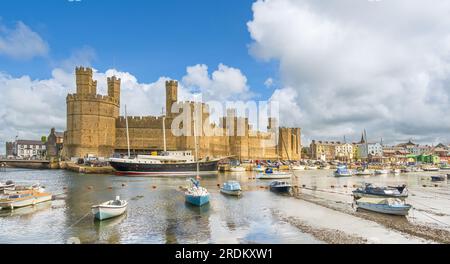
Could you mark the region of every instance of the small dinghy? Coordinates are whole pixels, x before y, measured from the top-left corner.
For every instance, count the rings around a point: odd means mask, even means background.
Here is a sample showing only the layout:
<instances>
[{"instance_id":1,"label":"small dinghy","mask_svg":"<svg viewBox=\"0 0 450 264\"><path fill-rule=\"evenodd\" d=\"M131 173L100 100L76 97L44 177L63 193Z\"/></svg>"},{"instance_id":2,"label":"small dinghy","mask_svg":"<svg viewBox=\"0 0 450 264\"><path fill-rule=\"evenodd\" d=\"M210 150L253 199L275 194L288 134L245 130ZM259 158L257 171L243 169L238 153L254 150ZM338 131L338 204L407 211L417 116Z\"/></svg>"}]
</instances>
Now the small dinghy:
<instances>
[{"instance_id":1,"label":"small dinghy","mask_svg":"<svg viewBox=\"0 0 450 264\"><path fill-rule=\"evenodd\" d=\"M439 175L437 176L431 176L431 180L434 181L445 181L446 177L447 176Z\"/></svg>"},{"instance_id":2,"label":"small dinghy","mask_svg":"<svg viewBox=\"0 0 450 264\"><path fill-rule=\"evenodd\" d=\"M4 189L10 188L14 188L15 186L14 182L10 180L6 181L5 183L1 183L0 181L0 191L4 191Z\"/></svg>"},{"instance_id":3,"label":"small dinghy","mask_svg":"<svg viewBox=\"0 0 450 264\"><path fill-rule=\"evenodd\" d=\"M355 173L354 174L354 175L359 176L367 176L372 175L372 172L370 170L366 169L357 169Z\"/></svg>"},{"instance_id":4,"label":"small dinghy","mask_svg":"<svg viewBox=\"0 0 450 264\"><path fill-rule=\"evenodd\" d=\"M246 170L246 168L242 166L232 166L230 169L231 172L245 172Z\"/></svg>"},{"instance_id":5,"label":"small dinghy","mask_svg":"<svg viewBox=\"0 0 450 264\"><path fill-rule=\"evenodd\" d=\"M265 173L261 173L256 176L257 179L282 179L291 178L291 173L286 172L282 172L276 171L274 172L272 168L265 168L267 169L263 172Z\"/></svg>"},{"instance_id":6,"label":"small dinghy","mask_svg":"<svg viewBox=\"0 0 450 264\"><path fill-rule=\"evenodd\" d=\"M237 181L227 181L229 182L225 182L223 186L222 186L220 190L223 194L235 196L239 196L242 194L242 190L239 182Z\"/></svg>"},{"instance_id":7,"label":"small dinghy","mask_svg":"<svg viewBox=\"0 0 450 264\"><path fill-rule=\"evenodd\" d=\"M209 203L209 192L204 188L200 186L200 182L198 180L190 179L193 184L193 186L192 186L186 190L185 195L185 200L186 202L196 206L202 206L205 204Z\"/></svg>"},{"instance_id":8,"label":"small dinghy","mask_svg":"<svg viewBox=\"0 0 450 264\"><path fill-rule=\"evenodd\" d=\"M258 164L255 168L254 166L254 171L259 172L264 172L265 170L262 166Z\"/></svg>"},{"instance_id":9,"label":"small dinghy","mask_svg":"<svg viewBox=\"0 0 450 264\"><path fill-rule=\"evenodd\" d=\"M31 190L27 191L23 191L22 193L9 195L6 198L0 199L0 208L3 209L9 209L14 210L12 209L19 208L34 205L52 200L52 194L50 193L42 192Z\"/></svg>"},{"instance_id":10,"label":"small dinghy","mask_svg":"<svg viewBox=\"0 0 450 264\"><path fill-rule=\"evenodd\" d=\"M116 200L111 200L101 204L92 206L92 211L96 219L101 220L103 220L119 216L125 213L128 204L126 200L120 200L120 196L116 196Z\"/></svg>"},{"instance_id":11,"label":"small dinghy","mask_svg":"<svg viewBox=\"0 0 450 264\"><path fill-rule=\"evenodd\" d=\"M406 185L399 186L377 187L369 183L366 183L364 187L357 188L357 189L353 191L353 195L355 199L363 198L364 197L387 198L397 198L404 199L408 197L408 191L406 187Z\"/></svg>"},{"instance_id":12,"label":"small dinghy","mask_svg":"<svg viewBox=\"0 0 450 264\"><path fill-rule=\"evenodd\" d=\"M291 170L296 171L301 171L305 170L305 166L299 165L291 165Z\"/></svg>"},{"instance_id":13,"label":"small dinghy","mask_svg":"<svg viewBox=\"0 0 450 264\"><path fill-rule=\"evenodd\" d=\"M373 172L377 175L380 175L389 174L389 170L383 169L378 169Z\"/></svg>"},{"instance_id":14,"label":"small dinghy","mask_svg":"<svg viewBox=\"0 0 450 264\"><path fill-rule=\"evenodd\" d=\"M367 210L380 213L403 216L407 215L412 206L408 204L406 204L403 200L395 198L369 198L365 197L367 198L362 198L356 201L357 209L361 208Z\"/></svg>"},{"instance_id":15,"label":"small dinghy","mask_svg":"<svg viewBox=\"0 0 450 264\"><path fill-rule=\"evenodd\" d=\"M334 176L337 177L351 177L353 175L351 171L348 170L346 166L338 166L336 171L334 172Z\"/></svg>"},{"instance_id":16,"label":"small dinghy","mask_svg":"<svg viewBox=\"0 0 450 264\"><path fill-rule=\"evenodd\" d=\"M291 184L285 181L274 181L270 183L270 189L272 192L283 193L289 193L289 192L291 188Z\"/></svg>"}]
</instances>

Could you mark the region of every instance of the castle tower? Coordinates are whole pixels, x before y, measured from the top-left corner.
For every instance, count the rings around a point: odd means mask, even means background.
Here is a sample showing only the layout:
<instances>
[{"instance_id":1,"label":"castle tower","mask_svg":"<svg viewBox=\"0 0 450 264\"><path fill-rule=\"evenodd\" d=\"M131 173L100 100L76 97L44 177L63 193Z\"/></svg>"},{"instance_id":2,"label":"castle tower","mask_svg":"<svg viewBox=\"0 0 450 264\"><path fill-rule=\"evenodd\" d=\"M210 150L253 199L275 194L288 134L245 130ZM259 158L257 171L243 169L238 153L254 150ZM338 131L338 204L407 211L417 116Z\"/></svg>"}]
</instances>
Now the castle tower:
<instances>
[{"instance_id":1,"label":"castle tower","mask_svg":"<svg viewBox=\"0 0 450 264\"><path fill-rule=\"evenodd\" d=\"M93 94L93 95L97 94L97 82L93 80L93 72L91 68L77 67L76 68L76 78L77 94Z\"/></svg>"},{"instance_id":2,"label":"castle tower","mask_svg":"<svg viewBox=\"0 0 450 264\"><path fill-rule=\"evenodd\" d=\"M117 76L114 76L107 78L108 90L108 96L112 98L117 100L119 105L120 105L120 95L121 79L116 77ZM114 117L117 118L118 118L120 113L118 112L120 111L119 107L116 107L114 110Z\"/></svg>"},{"instance_id":3,"label":"castle tower","mask_svg":"<svg viewBox=\"0 0 450 264\"><path fill-rule=\"evenodd\" d=\"M67 158L78 157L85 157L91 154L100 157L109 157L114 153L116 132L115 122L119 115L120 85L120 80L115 77L108 79L108 96L97 95L97 82L92 79L93 73L91 68L76 67L76 83L77 89L75 94L69 94L66 99L67 109L67 130L65 134L64 145L64 152Z\"/></svg>"},{"instance_id":4,"label":"castle tower","mask_svg":"<svg viewBox=\"0 0 450 264\"><path fill-rule=\"evenodd\" d=\"M173 104L177 102L178 98L177 99L178 87L178 82L173 80L169 80L171 81L166 81L166 116L170 116L172 115L171 111L172 107Z\"/></svg>"}]
</instances>

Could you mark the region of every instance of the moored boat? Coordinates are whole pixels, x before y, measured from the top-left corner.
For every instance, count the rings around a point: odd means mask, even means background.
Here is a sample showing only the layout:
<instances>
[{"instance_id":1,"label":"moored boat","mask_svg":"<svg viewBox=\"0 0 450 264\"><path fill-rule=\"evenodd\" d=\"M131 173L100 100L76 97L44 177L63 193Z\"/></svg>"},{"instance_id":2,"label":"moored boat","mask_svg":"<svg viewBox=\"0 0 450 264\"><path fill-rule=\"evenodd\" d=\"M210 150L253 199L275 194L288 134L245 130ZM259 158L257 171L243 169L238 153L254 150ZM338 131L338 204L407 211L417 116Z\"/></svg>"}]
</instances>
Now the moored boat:
<instances>
[{"instance_id":1,"label":"moored boat","mask_svg":"<svg viewBox=\"0 0 450 264\"><path fill-rule=\"evenodd\" d=\"M52 194L50 193L40 192L32 190L28 191L26 191L22 193L17 194L9 195L2 199L0 199L0 208L5 209L12 209L29 206L33 205L52 200Z\"/></svg>"},{"instance_id":2,"label":"moored boat","mask_svg":"<svg viewBox=\"0 0 450 264\"><path fill-rule=\"evenodd\" d=\"M408 204L406 204L403 200L395 198L362 198L358 200L357 199L356 204L358 209L360 208L371 211L385 214L398 215L403 216L407 215L412 206Z\"/></svg>"},{"instance_id":3,"label":"moored boat","mask_svg":"<svg viewBox=\"0 0 450 264\"><path fill-rule=\"evenodd\" d=\"M374 171L375 174L380 175L385 174L389 174L389 171L385 169L378 169Z\"/></svg>"},{"instance_id":4,"label":"moored boat","mask_svg":"<svg viewBox=\"0 0 450 264\"><path fill-rule=\"evenodd\" d=\"M246 170L246 168L242 166L232 166L231 168L230 166L230 171L233 172L245 172Z\"/></svg>"},{"instance_id":5,"label":"moored boat","mask_svg":"<svg viewBox=\"0 0 450 264\"><path fill-rule=\"evenodd\" d=\"M426 166L422 168L424 169L422 170L431 172L438 171L439 171L439 168L434 166Z\"/></svg>"},{"instance_id":6,"label":"moored boat","mask_svg":"<svg viewBox=\"0 0 450 264\"><path fill-rule=\"evenodd\" d=\"M260 173L255 177L258 179L282 179L291 178L292 174L287 172L284 172L274 171L270 168L267 168L264 173Z\"/></svg>"},{"instance_id":7,"label":"moored boat","mask_svg":"<svg viewBox=\"0 0 450 264\"><path fill-rule=\"evenodd\" d=\"M345 166L338 166L336 171L334 172L334 176L337 177L351 177L353 175L351 171Z\"/></svg>"},{"instance_id":8,"label":"moored boat","mask_svg":"<svg viewBox=\"0 0 450 264\"><path fill-rule=\"evenodd\" d=\"M237 181L228 181L224 183L220 190L221 192L221 193L234 196L239 196L242 194L242 190L239 182Z\"/></svg>"},{"instance_id":9,"label":"moored boat","mask_svg":"<svg viewBox=\"0 0 450 264\"><path fill-rule=\"evenodd\" d=\"M119 216L125 213L128 204L126 200L120 200L120 196L117 196L115 200L111 200L97 205L92 206L92 214L93 212L95 218L99 220L103 220Z\"/></svg>"},{"instance_id":10,"label":"moored boat","mask_svg":"<svg viewBox=\"0 0 450 264\"><path fill-rule=\"evenodd\" d=\"M191 183L192 181L193 185L185 191L185 201L190 204L197 206L202 206L205 204L209 203L209 192L204 188L200 186L200 182L196 180L192 179L191 178Z\"/></svg>"},{"instance_id":11,"label":"moored boat","mask_svg":"<svg viewBox=\"0 0 450 264\"><path fill-rule=\"evenodd\" d=\"M270 190L274 192L281 193L287 193L289 192L291 188L291 184L285 181L274 181L270 183Z\"/></svg>"},{"instance_id":12,"label":"moored boat","mask_svg":"<svg viewBox=\"0 0 450 264\"><path fill-rule=\"evenodd\" d=\"M391 173L395 175L399 175L401 172L401 170L399 169L393 169L392 168Z\"/></svg>"},{"instance_id":13,"label":"moored boat","mask_svg":"<svg viewBox=\"0 0 450 264\"><path fill-rule=\"evenodd\" d=\"M291 170L296 171L301 171L305 170L305 166L301 165L291 165Z\"/></svg>"},{"instance_id":14,"label":"moored boat","mask_svg":"<svg viewBox=\"0 0 450 264\"><path fill-rule=\"evenodd\" d=\"M367 176L372 175L372 172L370 170L366 169L358 169L360 170L356 170L354 173L354 175L361 176Z\"/></svg>"},{"instance_id":15,"label":"moored boat","mask_svg":"<svg viewBox=\"0 0 450 264\"><path fill-rule=\"evenodd\" d=\"M118 175L126 175L131 176L135 175L139 176L152 175L194 175L198 173L196 172L197 166L197 162L192 161L191 158L184 157L164 156L153 156L149 155L147 156L139 155L136 159L112 158L109 160L109 164L116 170ZM200 173L217 173L220 159L215 159L213 160L199 161L198 164Z\"/></svg>"},{"instance_id":16,"label":"moored boat","mask_svg":"<svg viewBox=\"0 0 450 264\"><path fill-rule=\"evenodd\" d=\"M399 186L377 187L369 183L368 183L363 187L358 188L352 192L355 199L359 199L365 197L388 198L397 198L404 199L408 197L408 191L406 187L406 185Z\"/></svg>"},{"instance_id":17,"label":"moored boat","mask_svg":"<svg viewBox=\"0 0 450 264\"><path fill-rule=\"evenodd\" d=\"M306 167L305 165L305 170L316 170L319 168L317 166L311 165L307 165Z\"/></svg>"},{"instance_id":18,"label":"moored boat","mask_svg":"<svg viewBox=\"0 0 450 264\"><path fill-rule=\"evenodd\" d=\"M263 168L259 163L253 170L257 172L264 172L265 170L264 166Z\"/></svg>"},{"instance_id":19,"label":"moored boat","mask_svg":"<svg viewBox=\"0 0 450 264\"><path fill-rule=\"evenodd\" d=\"M440 175L436 175L438 176L430 176L432 181L445 181L446 177L447 176Z\"/></svg>"},{"instance_id":20,"label":"moored boat","mask_svg":"<svg viewBox=\"0 0 450 264\"><path fill-rule=\"evenodd\" d=\"M4 183L0 182L0 191L3 191L4 189L13 188L15 187L15 183L13 181L9 180Z\"/></svg>"}]
</instances>

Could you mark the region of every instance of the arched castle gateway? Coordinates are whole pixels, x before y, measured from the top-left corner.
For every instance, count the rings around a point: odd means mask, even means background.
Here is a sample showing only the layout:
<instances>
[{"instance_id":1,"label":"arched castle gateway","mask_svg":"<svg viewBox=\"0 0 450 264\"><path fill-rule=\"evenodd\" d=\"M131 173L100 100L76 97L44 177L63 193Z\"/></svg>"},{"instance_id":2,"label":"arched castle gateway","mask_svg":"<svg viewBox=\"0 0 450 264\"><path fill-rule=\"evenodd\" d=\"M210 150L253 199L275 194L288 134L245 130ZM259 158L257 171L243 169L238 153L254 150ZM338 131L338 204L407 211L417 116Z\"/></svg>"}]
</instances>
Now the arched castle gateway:
<instances>
[{"instance_id":1,"label":"arched castle gateway","mask_svg":"<svg viewBox=\"0 0 450 264\"><path fill-rule=\"evenodd\" d=\"M66 158L81 157L92 155L99 157L109 157L116 153L127 153L126 126L125 117L119 116L120 110L120 80L114 76L107 79L108 87L108 95L97 95L97 82L93 80L93 69L80 67L76 71L76 94L68 94L66 101L67 105L67 130L64 135L64 145L63 154ZM299 160L301 156L301 128L279 128L278 137L283 139L283 145L279 139L279 144L275 146L266 145L267 140L274 137L275 132L261 132L252 130L247 118L236 117L235 110L227 111L227 116L221 119L221 124L217 127L211 123L211 128L223 130L222 136L207 136L199 137L199 158L213 157L235 156L242 159L288 159L288 154L291 159ZM148 154L152 151L158 151L163 150L163 116L128 116L128 122L131 152L137 154ZM205 103L183 102L178 102L178 83L174 81L166 81L166 109L170 109L166 116L165 126L167 150L194 150L194 136L173 136L171 129L171 123L178 114L170 113L173 104L189 104L193 110L196 103L203 111L203 123L209 123L209 114L208 107ZM243 136L227 136L226 129L231 126L235 128L242 122L246 131ZM269 126L274 127L275 120L269 119ZM235 124L226 124L230 119Z\"/></svg>"}]
</instances>

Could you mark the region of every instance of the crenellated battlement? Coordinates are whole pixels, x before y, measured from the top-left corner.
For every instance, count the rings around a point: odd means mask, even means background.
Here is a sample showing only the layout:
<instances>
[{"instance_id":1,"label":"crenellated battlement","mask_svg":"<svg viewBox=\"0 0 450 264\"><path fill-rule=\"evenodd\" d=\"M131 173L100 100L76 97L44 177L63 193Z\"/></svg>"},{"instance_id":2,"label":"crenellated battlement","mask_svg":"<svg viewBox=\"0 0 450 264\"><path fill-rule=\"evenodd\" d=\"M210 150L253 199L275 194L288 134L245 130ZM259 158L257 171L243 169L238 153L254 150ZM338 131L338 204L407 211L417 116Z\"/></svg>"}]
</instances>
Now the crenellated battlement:
<instances>
[{"instance_id":1,"label":"crenellated battlement","mask_svg":"<svg viewBox=\"0 0 450 264\"><path fill-rule=\"evenodd\" d=\"M86 67L85 67L79 66L81 67L76 67L75 71L76 73L76 75L88 75L92 76L93 75L93 71L92 68Z\"/></svg>"},{"instance_id":2,"label":"crenellated battlement","mask_svg":"<svg viewBox=\"0 0 450 264\"><path fill-rule=\"evenodd\" d=\"M178 81L173 80L170 80L166 81L166 86L178 86Z\"/></svg>"},{"instance_id":3,"label":"crenellated battlement","mask_svg":"<svg viewBox=\"0 0 450 264\"><path fill-rule=\"evenodd\" d=\"M162 117L152 116L129 116L128 119L128 124L129 128L161 128L162 121ZM126 120L124 116L120 116L116 121L116 127L119 128L125 128L126 126ZM165 125L170 124L168 121Z\"/></svg>"},{"instance_id":4,"label":"crenellated battlement","mask_svg":"<svg viewBox=\"0 0 450 264\"><path fill-rule=\"evenodd\" d=\"M118 78L115 76L110 76L112 77L107 77L107 81L108 83L110 82L119 83L120 85L121 79L122 78Z\"/></svg>"},{"instance_id":5,"label":"crenellated battlement","mask_svg":"<svg viewBox=\"0 0 450 264\"><path fill-rule=\"evenodd\" d=\"M85 100L86 101L93 101L107 103L113 104L118 106L119 102L116 98L111 97L107 95L93 94L80 94L74 93L76 94L68 94L66 98L67 103L68 102L81 101Z\"/></svg>"}]
</instances>

